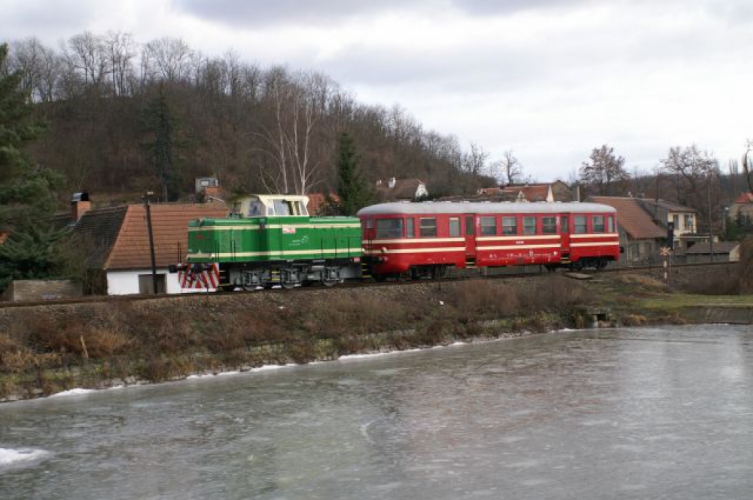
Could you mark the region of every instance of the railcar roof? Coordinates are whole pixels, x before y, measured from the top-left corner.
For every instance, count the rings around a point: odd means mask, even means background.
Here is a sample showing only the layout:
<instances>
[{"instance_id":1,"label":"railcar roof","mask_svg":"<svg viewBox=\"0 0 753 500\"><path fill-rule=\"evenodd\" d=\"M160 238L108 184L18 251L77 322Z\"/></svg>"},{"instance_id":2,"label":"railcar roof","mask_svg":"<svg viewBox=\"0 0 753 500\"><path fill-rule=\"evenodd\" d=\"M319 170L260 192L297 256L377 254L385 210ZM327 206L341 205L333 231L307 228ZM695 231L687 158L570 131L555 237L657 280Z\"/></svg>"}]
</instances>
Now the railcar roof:
<instances>
[{"instance_id":1,"label":"railcar roof","mask_svg":"<svg viewBox=\"0 0 753 500\"><path fill-rule=\"evenodd\" d=\"M482 214L527 213L616 213L615 208L606 205L594 203L577 203L573 202L563 203L549 203L545 202L537 203L503 202L426 202L416 203L394 202L374 205L361 209L357 214L358 216L369 215L400 214Z\"/></svg>"}]
</instances>

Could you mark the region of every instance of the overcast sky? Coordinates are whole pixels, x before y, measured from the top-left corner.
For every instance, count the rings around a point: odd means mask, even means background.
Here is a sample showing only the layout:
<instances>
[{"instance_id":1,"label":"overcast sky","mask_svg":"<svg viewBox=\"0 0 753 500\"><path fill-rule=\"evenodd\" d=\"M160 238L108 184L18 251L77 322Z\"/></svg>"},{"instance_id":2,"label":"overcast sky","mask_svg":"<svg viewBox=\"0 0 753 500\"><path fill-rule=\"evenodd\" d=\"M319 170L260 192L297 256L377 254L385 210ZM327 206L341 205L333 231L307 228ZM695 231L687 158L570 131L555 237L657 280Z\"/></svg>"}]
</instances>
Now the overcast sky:
<instances>
[{"instance_id":1,"label":"overcast sky","mask_svg":"<svg viewBox=\"0 0 753 500\"><path fill-rule=\"evenodd\" d=\"M627 169L653 170L671 146L695 145L714 154L726 169L727 159L741 157L746 138L753 138L750 95L753 88L753 1L746 0L266 0L3 0L0 35L5 42L35 36L51 47L87 30L100 35L110 30L130 32L140 44L165 36L182 38L195 50L216 57L232 49L247 62L266 66L283 64L292 69L318 70L330 76L362 102L390 107L398 103L426 129L457 137L464 148L476 142L497 161L505 150L513 150L527 174L540 181L568 178L588 156L593 148L607 143L626 159Z\"/></svg>"}]
</instances>

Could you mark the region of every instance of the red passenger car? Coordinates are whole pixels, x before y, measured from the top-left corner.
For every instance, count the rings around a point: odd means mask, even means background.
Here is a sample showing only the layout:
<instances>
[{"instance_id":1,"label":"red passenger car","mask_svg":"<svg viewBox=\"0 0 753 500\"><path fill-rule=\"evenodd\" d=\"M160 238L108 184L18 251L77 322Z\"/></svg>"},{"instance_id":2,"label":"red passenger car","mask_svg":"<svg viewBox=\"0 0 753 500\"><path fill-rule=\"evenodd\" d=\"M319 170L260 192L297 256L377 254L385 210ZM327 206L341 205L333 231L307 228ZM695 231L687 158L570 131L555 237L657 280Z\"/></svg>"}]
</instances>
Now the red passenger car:
<instances>
[{"instance_id":1,"label":"red passenger car","mask_svg":"<svg viewBox=\"0 0 753 500\"><path fill-rule=\"evenodd\" d=\"M407 273L413 277L442 275L449 267L462 268L541 264L551 269L561 266L602 268L612 261L618 261L620 251L615 209L605 205L590 203L519 203L425 202L421 203L385 203L364 208L358 212L363 232L364 259L370 263L372 275L378 279Z\"/></svg>"}]
</instances>

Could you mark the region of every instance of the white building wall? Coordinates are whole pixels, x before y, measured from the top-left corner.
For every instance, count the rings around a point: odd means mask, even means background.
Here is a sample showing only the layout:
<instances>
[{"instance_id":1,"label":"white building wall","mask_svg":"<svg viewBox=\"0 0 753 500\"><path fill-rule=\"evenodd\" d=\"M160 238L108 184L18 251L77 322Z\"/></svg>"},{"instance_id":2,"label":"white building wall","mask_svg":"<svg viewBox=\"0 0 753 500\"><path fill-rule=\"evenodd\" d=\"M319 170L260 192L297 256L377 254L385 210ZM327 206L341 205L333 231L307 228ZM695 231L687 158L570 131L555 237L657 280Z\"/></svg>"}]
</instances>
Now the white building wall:
<instances>
[{"instance_id":1,"label":"white building wall","mask_svg":"<svg viewBox=\"0 0 753 500\"><path fill-rule=\"evenodd\" d=\"M107 274L108 295L122 295L139 294L139 275L151 275L151 269L145 269L141 270L117 271L108 271ZM181 289L178 279L178 273L169 273L166 268L157 269L157 274L165 275L166 290L167 294L192 293L197 293L206 292L206 289Z\"/></svg>"}]
</instances>

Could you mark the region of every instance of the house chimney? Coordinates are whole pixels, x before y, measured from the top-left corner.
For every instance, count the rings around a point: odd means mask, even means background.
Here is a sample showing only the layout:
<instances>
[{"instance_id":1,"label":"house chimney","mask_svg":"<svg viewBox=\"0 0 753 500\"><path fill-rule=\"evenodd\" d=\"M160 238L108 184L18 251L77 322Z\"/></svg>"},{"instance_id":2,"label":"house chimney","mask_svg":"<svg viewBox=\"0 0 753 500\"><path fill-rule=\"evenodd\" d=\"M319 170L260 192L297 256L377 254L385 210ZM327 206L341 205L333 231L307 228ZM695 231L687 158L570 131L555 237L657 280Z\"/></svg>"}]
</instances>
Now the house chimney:
<instances>
[{"instance_id":1,"label":"house chimney","mask_svg":"<svg viewBox=\"0 0 753 500\"><path fill-rule=\"evenodd\" d=\"M389 181L389 188L391 189L395 187L396 181L395 177L391 177Z\"/></svg>"},{"instance_id":2,"label":"house chimney","mask_svg":"<svg viewBox=\"0 0 753 500\"><path fill-rule=\"evenodd\" d=\"M73 195L71 201L71 210L72 220L74 223L79 221L83 214L87 212L91 207L91 203L87 192L80 192Z\"/></svg>"}]
</instances>

